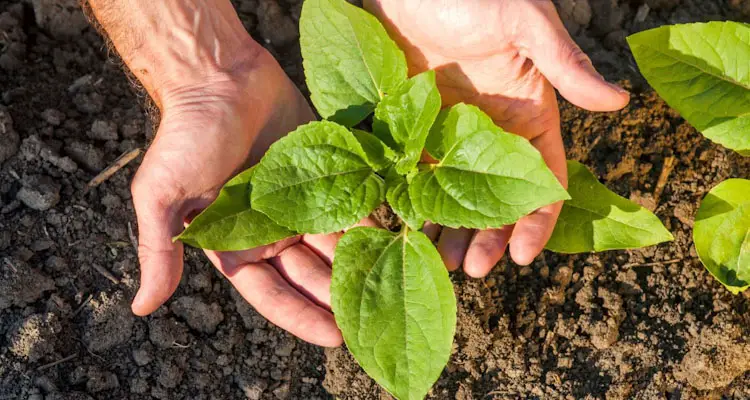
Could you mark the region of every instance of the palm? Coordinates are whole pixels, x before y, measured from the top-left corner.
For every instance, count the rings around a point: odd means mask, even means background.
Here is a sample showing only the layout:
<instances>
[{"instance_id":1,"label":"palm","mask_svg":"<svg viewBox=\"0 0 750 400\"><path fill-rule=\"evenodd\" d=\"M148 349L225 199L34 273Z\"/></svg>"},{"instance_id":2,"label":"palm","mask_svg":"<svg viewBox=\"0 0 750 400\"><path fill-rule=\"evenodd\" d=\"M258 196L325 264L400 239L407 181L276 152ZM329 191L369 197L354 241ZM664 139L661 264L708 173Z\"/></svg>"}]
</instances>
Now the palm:
<instances>
[{"instance_id":1,"label":"palm","mask_svg":"<svg viewBox=\"0 0 750 400\"><path fill-rule=\"evenodd\" d=\"M573 103L593 111L607 111L619 109L627 103L627 94L608 84L596 73L587 58L570 39L559 19L551 2L544 0L442 0L408 1L370 0L365 5L381 20L406 54L411 75L429 69L435 70L444 105L466 102L482 108L505 130L526 137L539 150L552 170L565 185L566 181L565 155L560 132L560 119L554 87ZM528 264L543 248L551 234L562 205L558 203L543 208L522 219L514 226L478 232L462 229L445 229L441 234L438 247L448 267L453 270L463 263L467 273L474 276L484 276L500 258L510 242L512 259L521 264Z\"/></svg>"},{"instance_id":2,"label":"palm","mask_svg":"<svg viewBox=\"0 0 750 400\"><path fill-rule=\"evenodd\" d=\"M268 57L240 83L215 83L209 88L178 98L169 98L170 105L163 114L159 130L133 182L133 197L139 223L139 255L141 267L141 287L133 303L134 313L142 315L150 313L169 298L179 283L183 265L183 247L170 239L180 232L187 221L210 203L227 180L259 159L272 142L314 117L307 103L270 56L264 53ZM342 340L329 309L331 261L339 234L299 236L251 250L235 252L205 252L212 262L229 280L245 299L272 322L306 340L322 345L331 346L340 344Z\"/></svg>"}]
</instances>

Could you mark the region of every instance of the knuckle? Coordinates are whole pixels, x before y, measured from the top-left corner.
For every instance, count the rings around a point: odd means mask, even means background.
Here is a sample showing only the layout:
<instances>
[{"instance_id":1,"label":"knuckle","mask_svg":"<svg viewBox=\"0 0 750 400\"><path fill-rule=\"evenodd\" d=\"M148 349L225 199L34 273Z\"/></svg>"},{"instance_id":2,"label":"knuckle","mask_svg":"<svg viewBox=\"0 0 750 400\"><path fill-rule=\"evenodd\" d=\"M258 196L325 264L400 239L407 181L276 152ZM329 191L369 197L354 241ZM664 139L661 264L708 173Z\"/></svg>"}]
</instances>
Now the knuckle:
<instances>
[{"instance_id":1,"label":"knuckle","mask_svg":"<svg viewBox=\"0 0 750 400\"><path fill-rule=\"evenodd\" d=\"M592 65L590 58L583 52L579 46L570 40L564 40L562 44L562 53L570 63L579 67L584 68L590 68Z\"/></svg>"}]
</instances>

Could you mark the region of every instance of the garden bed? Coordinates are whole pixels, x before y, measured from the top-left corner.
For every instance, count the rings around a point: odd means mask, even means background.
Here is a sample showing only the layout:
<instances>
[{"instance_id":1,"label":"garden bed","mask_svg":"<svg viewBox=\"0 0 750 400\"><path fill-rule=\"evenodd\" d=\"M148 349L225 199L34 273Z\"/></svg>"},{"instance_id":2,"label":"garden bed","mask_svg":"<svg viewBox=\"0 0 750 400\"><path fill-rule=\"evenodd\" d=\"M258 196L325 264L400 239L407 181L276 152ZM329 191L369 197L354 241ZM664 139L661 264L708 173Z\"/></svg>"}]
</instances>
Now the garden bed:
<instances>
[{"instance_id":1,"label":"garden bed","mask_svg":"<svg viewBox=\"0 0 750 400\"><path fill-rule=\"evenodd\" d=\"M0 399L160 398L165 399L312 399L316 398L379 399L384 395L343 349L323 350L299 341L271 325L251 309L196 249L187 250L186 271L176 296L152 316L136 319L128 308L138 280L137 258L130 232L136 228L128 186L140 158L96 188L87 190L87 182L124 152L147 145L152 126L117 62L108 60L102 41L83 19L73 0L21 2L0 3L0 264ZM504 261L485 279L476 281L454 272L459 314L454 356L430 394L434 399L577 398L750 398L750 321L747 296L733 296L701 266L691 240L691 224L701 198L715 185L729 177L750 178L750 161L705 139L659 99L640 76L624 42L626 34L664 24L719 19L746 20L738 10L750 11L748 4L735 0L647 0L648 10L640 0L558 0L567 27L607 79L623 82L633 93L630 105L620 113L592 114L562 102L561 109L568 158L586 163L609 188L655 212L675 237L674 242L641 250L572 256L545 253L527 268ZM302 1L247 0L234 2L247 29L275 55L289 75L304 90L296 24Z\"/></svg>"}]
</instances>

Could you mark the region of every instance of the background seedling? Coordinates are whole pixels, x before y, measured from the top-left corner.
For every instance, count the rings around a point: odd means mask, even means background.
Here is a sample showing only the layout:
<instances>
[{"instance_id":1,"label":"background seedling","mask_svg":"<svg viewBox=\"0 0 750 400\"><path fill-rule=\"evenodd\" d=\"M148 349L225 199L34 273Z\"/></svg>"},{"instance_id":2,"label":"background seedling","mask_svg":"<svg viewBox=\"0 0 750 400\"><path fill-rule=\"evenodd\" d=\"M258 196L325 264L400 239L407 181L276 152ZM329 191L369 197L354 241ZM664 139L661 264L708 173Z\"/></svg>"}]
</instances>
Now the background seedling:
<instances>
[{"instance_id":1,"label":"background seedling","mask_svg":"<svg viewBox=\"0 0 750 400\"><path fill-rule=\"evenodd\" d=\"M750 53L750 25L728 21L664 26L629 36L628 41L643 75L668 104L679 111L685 119L708 138L744 156L750 156L750 71L747 66ZM710 191L703 201L696 217L693 238L701 261L711 274L735 294L748 288L750 281L750 196L750 184L744 179L730 179L720 184Z\"/></svg>"}]
</instances>

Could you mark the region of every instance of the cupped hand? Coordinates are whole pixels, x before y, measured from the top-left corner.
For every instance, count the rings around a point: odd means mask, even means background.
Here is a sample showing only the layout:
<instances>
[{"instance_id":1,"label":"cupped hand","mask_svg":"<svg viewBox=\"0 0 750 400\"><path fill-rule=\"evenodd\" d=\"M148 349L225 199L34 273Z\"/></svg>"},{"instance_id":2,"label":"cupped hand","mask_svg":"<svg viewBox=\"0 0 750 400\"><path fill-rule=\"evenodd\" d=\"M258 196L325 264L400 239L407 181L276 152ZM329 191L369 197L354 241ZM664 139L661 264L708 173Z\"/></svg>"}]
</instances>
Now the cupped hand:
<instances>
[{"instance_id":1,"label":"cupped hand","mask_svg":"<svg viewBox=\"0 0 750 400\"><path fill-rule=\"evenodd\" d=\"M594 69L589 59L572 40L561 22L550 0L365 0L365 7L383 22L391 35L405 52L411 75L430 69L436 70L437 81L445 106L461 102L473 104L487 112L499 126L508 131L525 137L539 150L548 166L567 188L566 162L560 127L560 118L555 89L574 105L593 111L613 111L623 108L629 102L629 94L624 90L605 81ZM463 264L466 274L476 277L484 277L502 257L509 246L512 260L521 265L528 265L543 249L551 235L562 207L560 202L541 208L519 220L515 225L480 231L444 228L439 234L438 248L448 268L453 270ZM426 226L425 231L434 236L438 234L436 226Z\"/></svg>"},{"instance_id":2,"label":"cupped hand","mask_svg":"<svg viewBox=\"0 0 750 400\"><path fill-rule=\"evenodd\" d=\"M259 159L272 142L315 117L305 100L269 53L257 46L251 62L245 67L208 77L198 85L179 86L160 92L162 119L157 134L132 183L132 193L138 221L141 285L131 307L136 315L145 315L154 311L174 293L183 273L183 245L179 242L173 243L171 238L182 230L185 222L210 203L227 180ZM252 250L230 253L206 252L212 262L255 309L273 323L310 342L325 346L337 346L343 341L330 310L330 263L339 234L325 235L304 235Z\"/></svg>"}]
</instances>

